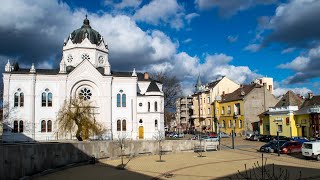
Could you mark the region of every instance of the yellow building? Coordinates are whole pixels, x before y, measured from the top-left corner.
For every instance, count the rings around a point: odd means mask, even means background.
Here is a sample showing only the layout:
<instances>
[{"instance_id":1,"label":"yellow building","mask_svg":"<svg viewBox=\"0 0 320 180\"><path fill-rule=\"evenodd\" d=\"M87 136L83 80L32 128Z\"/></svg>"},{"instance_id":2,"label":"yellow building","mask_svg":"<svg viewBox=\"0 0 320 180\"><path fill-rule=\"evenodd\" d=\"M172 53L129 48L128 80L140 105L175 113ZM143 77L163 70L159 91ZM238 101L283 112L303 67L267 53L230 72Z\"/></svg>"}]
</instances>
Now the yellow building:
<instances>
[{"instance_id":1,"label":"yellow building","mask_svg":"<svg viewBox=\"0 0 320 180\"><path fill-rule=\"evenodd\" d=\"M213 101L215 97L223 93L230 93L236 90L240 85L234 82L226 77L222 77L221 79L214 81L205 85L202 85L200 78L199 76L198 79L196 86L196 92L192 95L193 99L192 106L193 114L191 117L193 121L194 125L194 128L198 130L203 132L208 131L216 131L216 127L214 121L212 106ZM200 113L200 118L199 116Z\"/></svg>"},{"instance_id":2,"label":"yellow building","mask_svg":"<svg viewBox=\"0 0 320 180\"><path fill-rule=\"evenodd\" d=\"M298 136L297 122L296 118L297 117L293 114L298 111L299 107L303 104L303 99L298 95L291 91L288 91L280 100L274 107L269 108L269 110L259 115L260 119L260 134L267 135L271 135L276 136L278 131L280 136L284 136L289 137Z\"/></svg>"},{"instance_id":3,"label":"yellow building","mask_svg":"<svg viewBox=\"0 0 320 180\"><path fill-rule=\"evenodd\" d=\"M214 117L218 120L220 129L222 132L231 133L234 128L237 134L243 134L249 130L254 131L258 131L257 122L259 122L258 115L265 111L269 107L273 106L279 101L271 94L271 90L267 89L267 85L262 86L253 82L252 84L248 85L241 85L238 89L231 93L227 94L223 94L215 99L218 100L213 104L215 111Z\"/></svg>"}]
</instances>

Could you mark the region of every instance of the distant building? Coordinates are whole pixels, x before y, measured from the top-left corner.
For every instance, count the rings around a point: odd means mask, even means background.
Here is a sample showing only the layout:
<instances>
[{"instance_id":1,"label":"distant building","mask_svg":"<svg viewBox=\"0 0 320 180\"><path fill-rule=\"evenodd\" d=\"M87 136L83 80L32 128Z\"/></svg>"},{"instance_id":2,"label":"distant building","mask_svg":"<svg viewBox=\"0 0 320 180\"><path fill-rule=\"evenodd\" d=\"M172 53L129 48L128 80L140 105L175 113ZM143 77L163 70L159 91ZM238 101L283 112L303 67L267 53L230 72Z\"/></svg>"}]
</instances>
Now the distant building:
<instances>
[{"instance_id":1,"label":"distant building","mask_svg":"<svg viewBox=\"0 0 320 180\"><path fill-rule=\"evenodd\" d=\"M253 82L252 84L248 85L241 85L238 89L231 93L221 95L221 100L217 100L214 104L215 108L215 116L218 120L220 125L220 130L224 132L229 133L234 129L237 134L244 134L244 132L248 130L259 131L259 120L258 115L265 111L270 107L273 107L278 101L267 87L267 85L262 86Z\"/></svg>"},{"instance_id":2,"label":"distant building","mask_svg":"<svg viewBox=\"0 0 320 180\"><path fill-rule=\"evenodd\" d=\"M220 79L204 85L202 85L199 75L195 88L195 92L192 96L193 100L192 107L193 111L193 115L191 117L194 123L194 127L196 130L205 132L206 131L216 131L217 127L217 120L214 119L213 108L212 104L216 98L222 94L230 93L234 91L239 88L240 85L231 80L225 76Z\"/></svg>"},{"instance_id":3,"label":"distant building","mask_svg":"<svg viewBox=\"0 0 320 180\"><path fill-rule=\"evenodd\" d=\"M191 120L191 116L193 111L191 107L193 102L191 96L185 96L187 97L182 97L177 99L176 102L176 119L177 127L180 131L184 131L192 129L193 123Z\"/></svg>"},{"instance_id":4,"label":"distant building","mask_svg":"<svg viewBox=\"0 0 320 180\"><path fill-rule=\"evenodd\" d=\"M267 111L259 115L260 119L260 133L264 135L271 135L275 136L279 131L279 135L288 137L297 136L298 134L296 124L295 115L294 117L295 112L297 112L302 105L304 101L303 98L292 91L288 91L280 100L274 107L270 107Z\"/></svg>"}]
</instances>

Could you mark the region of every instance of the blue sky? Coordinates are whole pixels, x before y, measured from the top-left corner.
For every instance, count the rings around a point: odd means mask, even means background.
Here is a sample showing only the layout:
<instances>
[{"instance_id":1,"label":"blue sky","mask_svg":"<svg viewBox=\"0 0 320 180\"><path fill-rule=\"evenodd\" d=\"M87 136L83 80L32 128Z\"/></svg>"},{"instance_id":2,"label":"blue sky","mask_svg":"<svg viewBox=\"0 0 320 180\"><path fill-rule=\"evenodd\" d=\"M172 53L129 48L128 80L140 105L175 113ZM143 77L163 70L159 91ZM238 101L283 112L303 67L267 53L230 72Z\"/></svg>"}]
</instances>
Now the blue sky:
<instances>
[{"instance_id":1,"label":"blue sky","mask_svg":"<svg viewBox=\"0 0 320 180\"><path fill-rule=\"evenodd\" d=\"M223 75L239 83L249 83L258 77L266 76L274 78L277 96L291 89L300 94L305 94L311 91L319 95L320 55L320 22L319 15L320 1L314 0L210 0L143 0L53 0L49 1L33 0L5 0L0 8L0 31L2 35L0 53L1 66L3 67L7 60L17 61L23 66L29 67L32 62L36 63L38 68L56 68L61 59L63 40L74 30L81 26L86 13L93 28L100 32L107 42L110 49L110 63L113 70L126 71L135 68L140 71L162 71L178 77L182 82L184 93L191 93L199 71L203 82L210 82Z\"/></svg>"}]
</instances>

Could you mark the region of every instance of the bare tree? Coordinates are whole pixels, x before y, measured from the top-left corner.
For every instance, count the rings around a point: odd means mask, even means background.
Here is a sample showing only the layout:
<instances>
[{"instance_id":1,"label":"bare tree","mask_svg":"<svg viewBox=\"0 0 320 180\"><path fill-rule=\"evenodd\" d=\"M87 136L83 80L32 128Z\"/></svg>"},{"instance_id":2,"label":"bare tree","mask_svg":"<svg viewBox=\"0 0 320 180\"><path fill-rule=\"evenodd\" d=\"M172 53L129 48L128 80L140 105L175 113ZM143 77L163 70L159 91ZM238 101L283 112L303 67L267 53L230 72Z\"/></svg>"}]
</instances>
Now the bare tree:
<instances>
[{"instance_id":1,"label":"bare tree","mask_svg":"<svg viewBox=\"0 0 320 180\"><path fill-rule=\"evenodd\" d=\"M153 139L155 139L157 141L158 145L158 152L159 158L158 162L164 162L164 160L162 160L162 156L164 152L162 148L162 144L165 139L164 133L159 130L154 134Z\"/></svg>"},{"instance_id":2,"label":"bare tree","mask_svg":"<svg viewBox=\"0 0 320 180\"><path fill-rule=\"evenodd\" d=\"M128 141L129 141L128 137L126 133L118 133L118 138L116 140L116 145L119 147L121 160L121 164L116 167L119 169L124 170L127 164L134 158L134 154L130 155L125 154L125 150L128 146ZM129 160L125 163L124 162L124 157L127 157L130 156Z\"/></svg>"},{"instance_id":3,"label":"bare tree","mask_svg":"<svg viewBox=\"0 0 320 180\"><path fill-rule=\"evenodd\" d=\"M61 108L58 114L57 120L59 127L59 132L62 134L66 134L70 133L72 134L75 130L77 128L76 133L76 137L80 142L84 139L89 139L90 136L94 135L98 135L102 133L103 132L103 128L102 127L99 123L95 122L94 107L92 106L90 101L87 101L82 98L75 98L65 102L63 106Z\"/></svg>"},{"instance_id":4,"label":"bare tree","mask_svg":"<svg viewBox=\"0 0 320 180\"><path fill-rule=\"evenodd\" d=\"M179 79L175 76L171 76L167 73L160 72L152 74L151 73L151 78L155 80L159 81L163 83L164 103L164 109L165 121L167 125L170 123L171 119L170 116L171 118L170 110L171 112L171 113L175 111L175 102L177 98L181 96L181 85Z\"/></svg>"},{"instance_id":5,"label":"bare tree","mask_svg":"<svg viewBox=\"0 0 320 180\"><path fill-rule=\"evenodd\" d=\"M164 108L167 109L171 108L174 109L175 107L175 101L181 94L181 87L180 82L176 76L170 76L168 73L158 72L159 73L151 74L151 78L155 80L159 81L163 83L164 101Z\"/></svg>"}]
</instances>

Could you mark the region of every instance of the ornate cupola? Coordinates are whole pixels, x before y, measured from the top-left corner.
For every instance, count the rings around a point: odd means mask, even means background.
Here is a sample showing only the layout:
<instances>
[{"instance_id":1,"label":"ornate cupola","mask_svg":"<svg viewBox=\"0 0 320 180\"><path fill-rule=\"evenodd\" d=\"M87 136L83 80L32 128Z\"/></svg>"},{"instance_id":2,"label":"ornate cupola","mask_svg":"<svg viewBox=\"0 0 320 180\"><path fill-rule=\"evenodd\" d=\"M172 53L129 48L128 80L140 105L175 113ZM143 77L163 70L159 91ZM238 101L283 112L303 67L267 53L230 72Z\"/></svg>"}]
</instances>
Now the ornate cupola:
<instances>
[{"instance_id":1,"label":"ornate cupola","mask_svg":"<svg viewBox=\"0 0 320 180\"><path fill-rule=\"evenodd\" d=\"M85 20L84 18L83 24L80 28L73 31L64 42L63 51L63 57L60 64L60 68L70 69L70 67L76 67L80 63L85 60L90 61L96 68L100 67L104 68L106 72L104 74L108 75L110 71L110 65L108 59L108 48L107 44L104 40L100 33L95 30L91 27L90 22L86 15ZM60 69L60 72L65 72L65 69Z\"/></svg>"}]
</instances>

